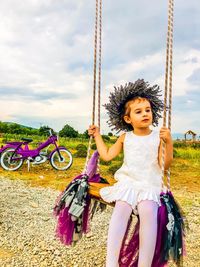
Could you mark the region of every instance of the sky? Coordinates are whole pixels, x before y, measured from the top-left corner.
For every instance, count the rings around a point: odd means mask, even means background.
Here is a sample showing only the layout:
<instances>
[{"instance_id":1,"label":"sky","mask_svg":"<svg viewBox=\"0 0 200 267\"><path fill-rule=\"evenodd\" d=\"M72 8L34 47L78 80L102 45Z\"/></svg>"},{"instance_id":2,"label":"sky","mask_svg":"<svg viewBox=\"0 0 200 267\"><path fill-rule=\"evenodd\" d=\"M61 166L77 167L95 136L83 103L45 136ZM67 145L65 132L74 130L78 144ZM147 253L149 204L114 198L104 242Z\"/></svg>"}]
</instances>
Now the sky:
<instances>
[{"instance_id":1,"label":"sky","mask_svg":"<svg viewBox=\"0 0 200 267\"><path fill-rule=\"evenodd\" d=\"M91 123L93 79L93 55L95 4L95 0L78 0L74 1L64 0L57 1L53 0L8 0L0 2L0 121L13 122L38 128L43 125L48 125L58 131L67 123L80 132L84 132ZM105 0L103 4L102 68L102 91L101 104L107 103L109 94L115 86L142 78L152 84L158 84L162 90L164 86L165 58L167 23L167 1L153 0L151 2L144 0L137 1L133 0ZM183 133L190 129L200 135L200 15L200 2L196 0L185 1L181 0L175 0L174 15L173 90L172 125L172 133ZM106 123L108 119L105 108L101 107L101 120L102 134L111 131ZM163 125L161 120L159 126Z\"/></svg>"}]
</instances>

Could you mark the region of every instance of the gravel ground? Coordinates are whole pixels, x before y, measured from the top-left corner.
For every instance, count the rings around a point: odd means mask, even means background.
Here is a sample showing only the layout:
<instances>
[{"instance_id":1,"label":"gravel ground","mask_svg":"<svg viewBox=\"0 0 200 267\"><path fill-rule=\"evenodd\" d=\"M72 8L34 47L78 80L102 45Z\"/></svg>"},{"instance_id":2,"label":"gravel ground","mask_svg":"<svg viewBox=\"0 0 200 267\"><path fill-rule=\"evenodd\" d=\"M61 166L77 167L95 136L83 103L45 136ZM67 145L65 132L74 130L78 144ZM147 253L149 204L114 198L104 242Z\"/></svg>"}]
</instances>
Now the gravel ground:
<instances>
[{"instance_id":1,"label":"gravel ground","mask_svg":"<svg viewBox=\"0 0 200 267\"><path fill-rule=\"evenodd\" d=\"M35 188L27 186L24 182L18 180L13 181L0 177L0 267L50 267L90 267L97 266L104 267L106 248L106 236L108 227L108 223L113 209L109 206L103 213L97 212L95 215L91 224L91 231L74 247L67 247L62 245L54 236L55 223L55 219L52 215L52 209L59 192L48 188ZM200 266L199 253L199 235L198 231L199 219L199 195L192 193L192 201L194 201L194 210L190 205L186 206L186 212L191 215L190 230L187 240L188 253L184 266L189 267Z\"/></svg>"}]
</instances>

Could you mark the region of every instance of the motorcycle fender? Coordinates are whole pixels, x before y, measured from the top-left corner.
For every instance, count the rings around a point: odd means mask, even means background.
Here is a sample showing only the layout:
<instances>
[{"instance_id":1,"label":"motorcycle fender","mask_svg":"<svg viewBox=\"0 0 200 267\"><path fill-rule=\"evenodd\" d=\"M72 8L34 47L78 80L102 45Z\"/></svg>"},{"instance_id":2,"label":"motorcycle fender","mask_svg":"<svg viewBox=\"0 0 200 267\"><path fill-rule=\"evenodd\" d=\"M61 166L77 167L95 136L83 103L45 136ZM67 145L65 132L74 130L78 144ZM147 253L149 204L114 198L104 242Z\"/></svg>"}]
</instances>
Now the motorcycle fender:
<instances>
[{"instance_id":1,"label":"motorcycle fender","mask_svg":"<svg viewBox=\"0 0 200 267\"><path fill-rule=\"evenodd\" d=\"M0 149L0 154L6 150L7 149L12 148L16 148L16 146L12 145L6 145L1 148Z\"/></svg>"},{"instance_id":2,"label":"motorcycle fender","mask_svg":"<svg viewBox=\"0 0 200 267\"><path fill-rule=\"evenodd\" d=\"M48 157L49 160L54 152L55 151L58 149L65 149L67 148L63 146L59 146L52 151L51 152Z\"/></svg>"}]
</instances>

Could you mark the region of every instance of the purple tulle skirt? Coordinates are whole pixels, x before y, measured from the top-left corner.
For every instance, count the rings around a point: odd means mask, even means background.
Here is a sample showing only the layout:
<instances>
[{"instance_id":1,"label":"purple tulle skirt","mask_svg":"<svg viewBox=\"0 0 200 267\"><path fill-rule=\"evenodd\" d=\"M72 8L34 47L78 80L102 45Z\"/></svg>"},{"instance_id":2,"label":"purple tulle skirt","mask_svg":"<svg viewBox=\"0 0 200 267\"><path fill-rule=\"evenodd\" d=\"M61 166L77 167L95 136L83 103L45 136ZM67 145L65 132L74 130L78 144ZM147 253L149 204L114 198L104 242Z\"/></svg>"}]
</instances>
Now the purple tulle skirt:
<instances>
[{"instance_id":1,"label":"purple tulle skirt","mask_svg":"<svg viewBox=\"0 0 200 267\"><path fill-rule=\"evenodd\" d=\"M171 258L177 266L183 266L183 257L185 254L185 245L184 241L185 229L185 225L182 211L175 200L171 192L161 193L161 205L158 210L158 218L157 237L156 246L152 263L152 267L166 267L168 262L171 256ZM131 216L128 225L127 230L124 237L120 252L119 261L119 267L137 267L138 263L139 251L139 225L140 227L139 218L134 228ZM171 223L171 230L169 223L169 213L174 217L173 223Z\"/></svg>"}]
</instances>

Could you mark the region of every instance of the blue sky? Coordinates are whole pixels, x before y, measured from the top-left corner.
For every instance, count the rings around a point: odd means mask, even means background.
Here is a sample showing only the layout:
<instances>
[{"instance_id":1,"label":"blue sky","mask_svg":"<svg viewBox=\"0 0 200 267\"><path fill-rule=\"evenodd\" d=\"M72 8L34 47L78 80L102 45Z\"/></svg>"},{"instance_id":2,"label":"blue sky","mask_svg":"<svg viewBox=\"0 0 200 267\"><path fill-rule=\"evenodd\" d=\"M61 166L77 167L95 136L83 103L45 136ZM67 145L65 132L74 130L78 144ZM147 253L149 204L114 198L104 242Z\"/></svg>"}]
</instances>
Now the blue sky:
<instances>
[{"instance_id":1,"label":"blue sky","mask_svg":"<svg viewBox=\"0 0 200 267\"><path fill-rule=\"evenodd\" d=\"M93 41L95 0L78 0L74 1L62 0L58 1L52 0L9 0L0 2L0 96L0 121L11 121L39 128L42 125L48 125L59 131L67 122L81 132L85 130L91 122L93 74ZM145 0L136 1L130 0L117 1L105 0L103 4L103 30L102 81L102 104L108 102L108 96L114 85L118 85L141 78L152 83L158 83L163 89L164 81L165 55L167 20L167 1L152 0L151 4ZM200 2L195 0L186 1L175 0L173 83L173 111L172 132L183 133L190 129L200 135L200 102ZM104 107L102 107L101 113L103 133L107 133L109 129L106 123L107 117Z\"/></svg>"}]
</instances>

